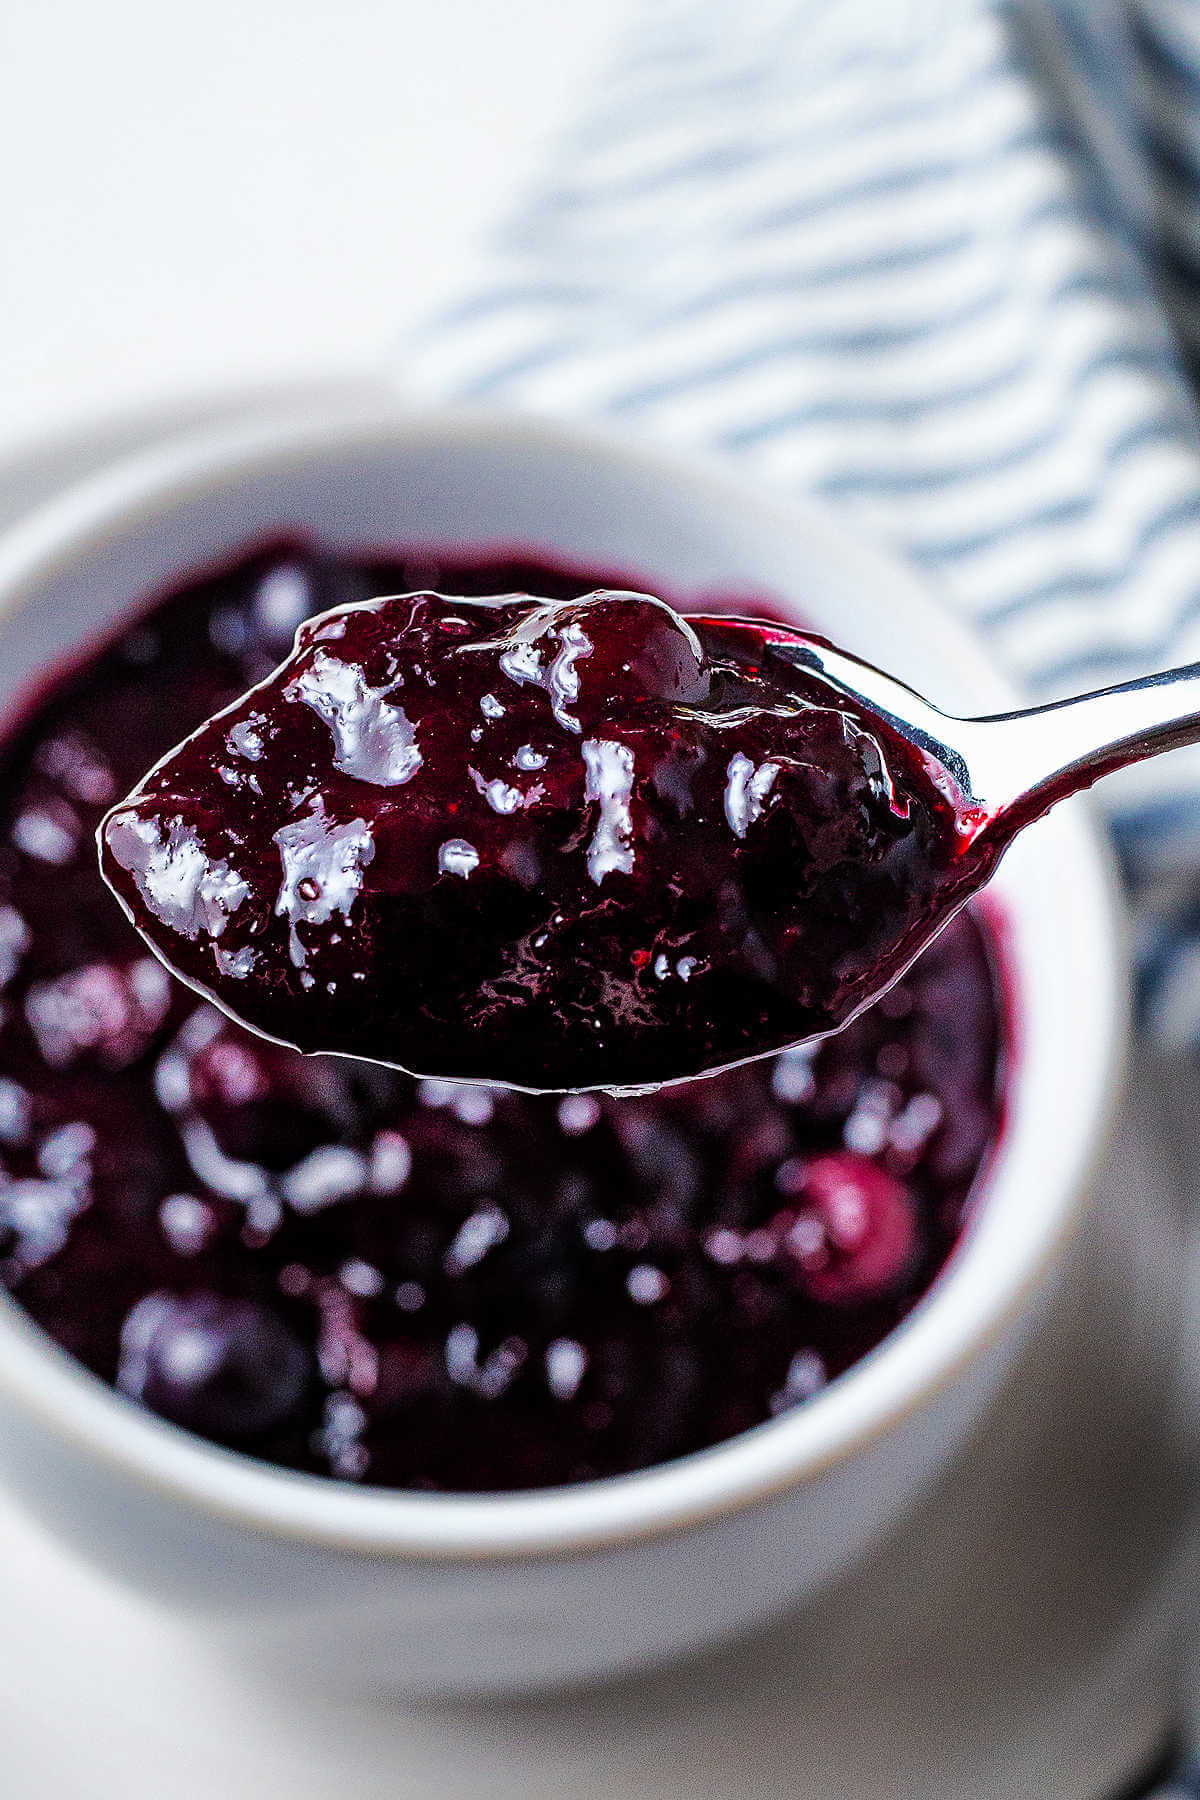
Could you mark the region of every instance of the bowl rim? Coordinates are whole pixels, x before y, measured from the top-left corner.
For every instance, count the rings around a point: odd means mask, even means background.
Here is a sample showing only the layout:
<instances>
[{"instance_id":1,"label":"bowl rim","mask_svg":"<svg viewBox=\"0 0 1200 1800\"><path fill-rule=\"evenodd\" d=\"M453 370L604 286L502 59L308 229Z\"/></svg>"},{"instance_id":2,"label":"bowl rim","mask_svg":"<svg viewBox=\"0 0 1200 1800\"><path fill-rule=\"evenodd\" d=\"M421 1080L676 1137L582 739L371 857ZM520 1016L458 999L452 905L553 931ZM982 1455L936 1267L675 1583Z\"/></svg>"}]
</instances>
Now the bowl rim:
<instances>
[{"instance_id":1,"label":"bowl rim","mask_svg":"<svg viewBox=\"0 0 1200 1800\"><path fill-rule=\"evenodd\" d=\"M914 1309L877 1347L806 1405L696 1453L644 1470L571 1486L493 1495L435 1494L353 1487L319 1475L284 1470L212 1444L158 1418L103 1383L51 1340L7 1294L0 1295L0 1391L74 1448L159 1495L260 1534L339 1551L405 1559L466 1562L580 1554L684 1532L769 1501L837 1468L890 1433L955 1380L1001 1336L1042 1285L1081 1218L1111 1132L1123 1079L1130 1003L1123 902L1111 850L1087 801L1070 808L1073 864L1095 896L1094 916L1109 953L1097 960L1095 1001L1103 1032L1093 1047L1093 1090L1057 1200L982 1310L946 1329L932 1318L955 1279L952 1262ZM711 458L632 443L607 428L566 424L523 413L466 407L412 408L398 399L355 396L286 403L215 425L194 426L120 458L65 488L0 535L0 616L6 618L34 597L40 585L110 538L142 529L186 500L220 492L257 471L344 452L403 444L580 455L647 481L670 483L702 504L749 513L795 535L819 540L828 558L903 593L921 627L953 641L955 662L969 666L1000 711L1019 700L968 626L939 603L932 584L818 500L757 491L738 470Z\"/></svg>"}]
</instances>

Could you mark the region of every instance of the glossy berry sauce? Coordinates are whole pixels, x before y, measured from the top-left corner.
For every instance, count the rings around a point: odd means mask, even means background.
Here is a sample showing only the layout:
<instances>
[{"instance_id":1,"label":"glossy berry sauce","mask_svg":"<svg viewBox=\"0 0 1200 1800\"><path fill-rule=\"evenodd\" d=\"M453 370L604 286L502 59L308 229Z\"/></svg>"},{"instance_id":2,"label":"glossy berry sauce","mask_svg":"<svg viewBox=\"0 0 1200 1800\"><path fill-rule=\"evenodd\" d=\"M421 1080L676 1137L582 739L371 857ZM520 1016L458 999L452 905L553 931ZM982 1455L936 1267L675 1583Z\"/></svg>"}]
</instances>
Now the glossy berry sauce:
<instances>
[{"instance_id":1,"label":"glossy berry sauce","mask_svg":"<svg viewBox=\"0 0 1200 1800\"><path fill-rule=\"evenodd\" d=\"M711 1444L804 1401L876 1344L917 1302L951 1253L1000 1122L1003 1016L989 943L975 914L962 912L884 998L823 1044L640 1098L524 1095L285 1049L254 1038L164 972L102 885L92 836L103 814L172 744L274 669L304 618L379 593L431 586L473 596L521 591L570 598L613 576L497 557L487 564L419 556L349 563L294 544L261 550L146 607L114 640L47 684L0 746L0 1277L40 1326L102 1378L171 1421L259 1458L341 1479L412 1488L487 1491L569 1482L631 1470Z\"/></svg>"},{"instance_id":2,"label":"glossy berry sauce","mask_svg":"<svg viewBox=\"0 0 1200 1800\"><path fill-rule=\"evenodd\" d=\"M303 1051L339 1051L441 1078L480 1078L540 1090L623 1087L693 1076L833 1030L880 991L979 878L974 835L913 745L785 660L764 625L683 617L649 596L606 590L576 602L404 595L330 613L301 628L295 650L273 677L179 746L104 823L103 871L135 923L166 963L248 1025Z\"/></svg>"}]
</instances>

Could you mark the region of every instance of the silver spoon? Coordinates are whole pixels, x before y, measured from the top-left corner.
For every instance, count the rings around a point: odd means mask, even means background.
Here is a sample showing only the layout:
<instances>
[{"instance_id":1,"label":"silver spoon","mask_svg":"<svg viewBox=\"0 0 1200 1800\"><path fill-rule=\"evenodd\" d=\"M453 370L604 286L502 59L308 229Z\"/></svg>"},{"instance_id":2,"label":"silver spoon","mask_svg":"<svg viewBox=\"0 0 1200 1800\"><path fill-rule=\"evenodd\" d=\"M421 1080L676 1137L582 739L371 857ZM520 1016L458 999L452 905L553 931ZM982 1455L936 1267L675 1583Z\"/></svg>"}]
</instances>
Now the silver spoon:
<instances>
[{"instance_id":1,"label":"silver spoon","mask_svg":"<svg viewBox=\"0 0 1200 1800\"><path fill-rule=\"evenodd\" d=\"M604 724L612 707L631 702L603 655L627 642L635 704L644 691L705 727L705 652L735 685L717 689L716 714L721 725L739 720L738 668L763 680L750 683L749 711L796 719L811 705L814 686L841 704L861 727L855 748L830 772L848 810L844 834L830 830L823 797L814 801L812 843L792 857L799 882L747 887L747 908L779 906L775 949L767 950L743 906L715 805L709 812L711 857L702 869L671 840L689 827L650 821L667 847L659 862L654 932L667 936L677 916L688 939L691 967L660 1004L658 987L639 978L649 959L614 954L626 941L642 947L641 889L606 891L597 958L576 943L569 961L556 965L552 948L532 982L517 954L525 955L522 936L510 941L511 918L485 882L469 941L483 963L462 957L461 892L448 901L427 857L421 934L381 930L343 944L325 973L308 965L322 949L291 940L216 946L230 915L220 905L221 881L242 890L231 909L250 893L242 875L232 874L219 836L185 846L179 856L170 812L174 781L204 793L223 750L230 713L219 714L147 776L148 785L118 805L99 828L103 871L136 926L169 966L242 1024L298 1048L384 1061L423 1074L550 1090L683 1081L845 1026L897 979L951 917L986 882L1015 834L1059 801L1125 764L1200 739L1200 664L1108 688L1073 700L992 717L954 718L895 678L813 636L761 621L678 617L652 596L601 592L569 603L530 600L523 646L547 642L555 650L544 670L540 653L515 672L505 666L507 640L481 628L467 645L497 658L502 678L551 688L558 743L584 806L599 809L585 833L575 830L566 850L571 855L590 837L608 856L614 844L621 851L599 871L586 871L597 885L616 869L633 874L633 751L609 742ZM854 756L879 756L877 810L891 800L903 817L913 801L916 828L884 834L878 856L873 842L860 854ZM313 649L303 632L292 658L231 710L288 711L295 668ZM346 633L387 625L387 608L415 598L398 596L324 617L338 626L344 655L354 656ZM579 719L562 714L578 700L588 657L597 654L592 738L583 744L588 786L579 781ZM625 641L601 636L591 643L575 615L590 607L632 608ZM351 979L376 981L375 1010L325 998L348 957L359 957ZM437 1006L427 1011L411 947L419 939L440 975L446 970L452 1006L439 988ZM736 844L755 815L736 816L742 803L733 784L741 754L729 761L723 808ZM291 784L282 784L278 803L288 821L271 839L281 849L297 829ZM330 781L375 780L347 762L336 730ZM268 846L258 904L280 916ZM885 739L908 741L917 754L898 756L896 790ZM221 825L222 832L268 829L240 800L242 824ZM305 906L322 901L321 881L306 872ZM625 759L614 772L587 750L617 751ZM196 916L197 883L212 877L213 894ZM696 923L700 900L712 896L712 926ZM371 718L338 716L365 740ZM585 880L579 915L589 917L597 898ZM391 846L403 854L406 814L390 813L400 838ZM484 604L431 596L434 610ZM446 812L445 838L454 838L458 801ZM570 612L561 641L553 636L558 612ZM732 890L733 926L726 924L723 896ZM254 960L242 969L228 965L249 949ZM476 976L477 967L500 969L502 979ZM309 976L299 989L292 983L297 966Z\"/></svg>"}]
</instances>

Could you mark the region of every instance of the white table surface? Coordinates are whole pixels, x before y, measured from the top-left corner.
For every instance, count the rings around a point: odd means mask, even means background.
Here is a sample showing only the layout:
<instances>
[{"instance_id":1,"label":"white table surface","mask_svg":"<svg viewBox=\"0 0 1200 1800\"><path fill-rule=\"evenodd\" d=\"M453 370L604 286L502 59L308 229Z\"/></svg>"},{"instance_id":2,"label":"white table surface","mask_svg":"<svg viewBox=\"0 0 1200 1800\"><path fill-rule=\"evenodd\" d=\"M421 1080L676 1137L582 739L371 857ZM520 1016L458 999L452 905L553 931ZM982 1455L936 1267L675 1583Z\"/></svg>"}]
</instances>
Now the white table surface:
<instances>
[{"instance_id":1,"label":"white table surface","mask_svg":"<svg viewBox=\"0 0 1200 1800\"><path fill-rule=\"evenodd\" d=\"M472 264L472 244L534 167L546 133L563 117L634 0L202 0L203 5L136 0L2 0L0 25L0 452L45 429L183 392L368 367L438 299L459 292Z\"/></svg>"},{"instance_id":2,"label":"white table surface","mask_svg":"<svg viewBox=\"0 0 1200 1800\"><path fill-rule=\"evenodd\" d=\"M1156 1116L1171 1088L1157 1071L1144 1087L1107 1180L1108 1204L1083 1272L998 1408L988 1432L872 1564L799 1617L705 1665L584 1698L505 1707L441 1709L267 1691L242 1672L212 1666L186 1632L75 1563L0 1500L0 1791L12 1800L428 1800L909 1800L1088 1800L1151 1745L1171 1712L1171 1599L1180 1582L1181 1489L1167 1411L1179 1256L1178 1199ZM539 147L634 0L210 0L201 8L144 0L4 0L0 7L0 394L0 520L105 449L87 422L132 406L183 417L180 399L259 382L369 371L407 325L470 278L473 240L535 165ZM47 433L51 448L30 461L23 448Z\"/></svg>"}]
</instances>

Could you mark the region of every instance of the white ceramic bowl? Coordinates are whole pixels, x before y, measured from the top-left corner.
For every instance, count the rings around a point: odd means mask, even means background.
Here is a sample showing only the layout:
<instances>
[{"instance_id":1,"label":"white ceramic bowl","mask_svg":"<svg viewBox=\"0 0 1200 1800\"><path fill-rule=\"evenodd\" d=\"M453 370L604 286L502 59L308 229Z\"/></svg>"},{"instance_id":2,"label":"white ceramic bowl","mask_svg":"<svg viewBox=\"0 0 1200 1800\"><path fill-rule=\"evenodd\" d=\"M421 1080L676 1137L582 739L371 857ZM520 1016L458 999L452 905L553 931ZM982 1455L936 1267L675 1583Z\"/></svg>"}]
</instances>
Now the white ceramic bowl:
<instances>
[{"instance_id":1,"label":"white ceramic bowl","mask_svg":"<svg viewBox=\"0 0 1200 1800\"><path fill-rule=\"evenodd\" d=\"M1126 1026L1124 949L1109 860L1085 810L1072 803L1029 832L1007 858L992 888L1012 981L1017 1035L1006 1128L966 1239L919 1308L874 1352L804 1407L710 1450L643 1473L538 1494L485 1497L372 1492L271 1468L196 1440L117 1396L59 1350L7 1298L0 1302L0 1469L36 1513L82 1551L199 1620L223 1647L333 1681L441 1692L523 1689L583 1679L664 1659L743 1629L814 1588L857 1556L916 1497L976 1423L1049 1288L1070 1229L1079 1219L1114 1108ZM999 711L1014 701L985 652L911 576L818 509L766 499L722 473L627 449L606 438L526 421L467 415L409 416L360 406L284 414L191 435L115 465L59 498L0 541L0 707L47 664L86 641L138 598L264 531L304 528L344 547L412 542L537 545L682 589L746 587L790 601L804 621L887 667L950 708Z\"/></svg>"}]
</instances>

